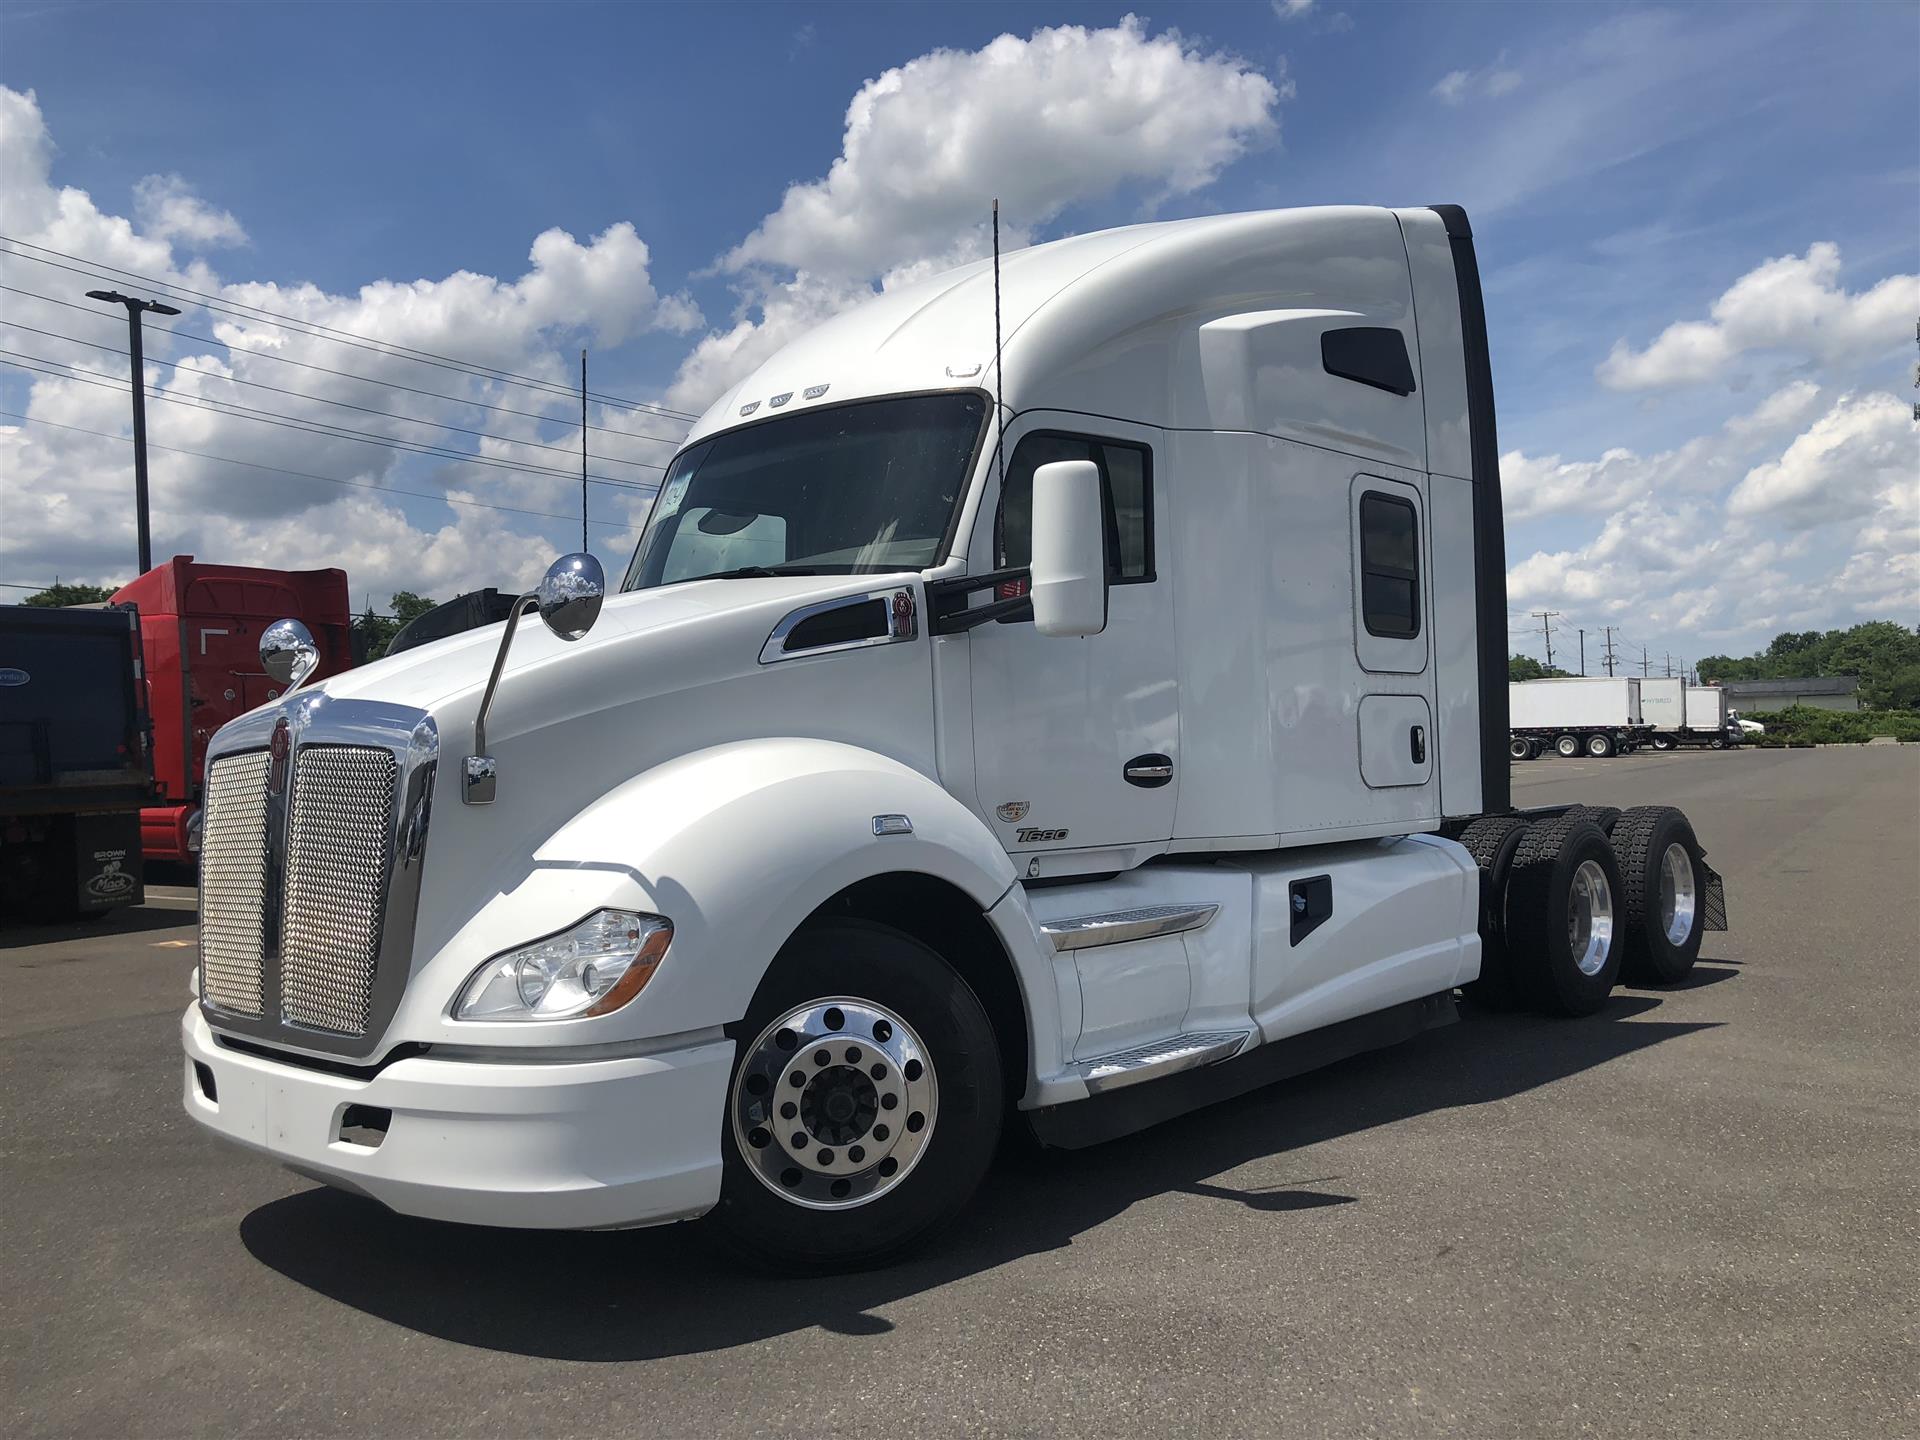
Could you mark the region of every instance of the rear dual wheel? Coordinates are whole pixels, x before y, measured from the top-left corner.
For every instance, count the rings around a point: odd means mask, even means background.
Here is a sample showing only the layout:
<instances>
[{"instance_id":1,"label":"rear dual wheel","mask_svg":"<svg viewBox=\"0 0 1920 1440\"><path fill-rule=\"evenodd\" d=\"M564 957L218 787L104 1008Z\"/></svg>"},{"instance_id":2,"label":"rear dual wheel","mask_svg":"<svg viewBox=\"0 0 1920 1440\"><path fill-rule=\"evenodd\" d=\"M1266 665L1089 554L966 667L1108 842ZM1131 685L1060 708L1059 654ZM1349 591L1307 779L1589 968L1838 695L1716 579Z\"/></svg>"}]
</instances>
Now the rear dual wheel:
<instances>
[{"instance_id":1,"label":"rear dual wheel","mask_svg":"<svg viewBox=\"0 0 1920 1440\"><path fill-rule=\"evenodd\" d=\"M1695 965L1704 935L1705 856L1684 813L1674 807L1648 806L1626 810L1611 826L1611 837L1622 878L1625 919L1623 960L1626 979L1642 984L1671 984L1684 978Z\"/></svg>"},{"instance_id":2,"label":"rear dual wheel","mask_svg":"<svg viewBox=\"0 0 1920 1440\"><path fill-rule=\"evenodd\" d=\"M1510 972L1517 992L1529 1007L1560 1015L1588 1015L1601 1008L1618 978L1622 961L1622 875L1606 833L1587 815L1571 813L1529 826L1512 854L1505 890L1505 940Z\"/></svg>"}]
</instances>

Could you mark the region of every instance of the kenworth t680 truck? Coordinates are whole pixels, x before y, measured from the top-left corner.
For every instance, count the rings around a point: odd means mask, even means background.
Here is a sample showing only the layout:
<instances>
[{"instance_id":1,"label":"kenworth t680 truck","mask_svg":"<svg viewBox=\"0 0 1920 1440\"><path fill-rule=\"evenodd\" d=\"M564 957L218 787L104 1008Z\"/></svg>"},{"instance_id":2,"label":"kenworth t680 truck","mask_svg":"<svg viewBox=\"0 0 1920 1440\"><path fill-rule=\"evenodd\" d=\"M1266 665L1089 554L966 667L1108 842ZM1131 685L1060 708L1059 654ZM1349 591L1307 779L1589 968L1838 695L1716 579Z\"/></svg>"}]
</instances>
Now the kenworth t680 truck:
<instances>
[{"instance_id":1,"label":"kenworth t680 truck","mask_svg":"<svg viewBox=\"0 0 1920 1440\"><path fill-rule=\"evenodd\" d=\"M1567 1016L1595 1011L1626 967L1652 981L1685 974L1723 903L1692 828L1675 809L1515 814L1510 806L1502 516L1482 298L1466 216L1439 209L1314 208L1143 225L1049 243L882 295L792 344L713 405L676 455L616 594L590 555L563 557L508 619L303 688L313 648L296 623L263 637L265 662L295 688L221 729L209 749L197 997L183 1018L185 1108L202 1125L310 1176L421 1216L521 1227L624 1227L708 1215L744 1249L796 1267L872 1263L906 1247L964 1206L1010 1125L1059 1147L1086 1144L1453 1018L1457 990Z\"/></svg>"}]
</instances>

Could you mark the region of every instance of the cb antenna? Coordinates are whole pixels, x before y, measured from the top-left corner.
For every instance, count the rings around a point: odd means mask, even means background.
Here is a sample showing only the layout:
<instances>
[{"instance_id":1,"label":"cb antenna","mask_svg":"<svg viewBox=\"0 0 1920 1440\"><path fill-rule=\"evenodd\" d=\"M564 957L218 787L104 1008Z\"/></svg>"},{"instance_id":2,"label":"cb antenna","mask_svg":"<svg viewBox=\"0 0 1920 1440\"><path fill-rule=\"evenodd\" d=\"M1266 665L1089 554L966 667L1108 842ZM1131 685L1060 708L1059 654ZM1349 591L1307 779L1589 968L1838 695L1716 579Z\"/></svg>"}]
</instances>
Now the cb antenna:
<instances>
[{"instance_id":1,"label":"cb antenna","mask_svg":"<svg viewBox=\"0 0 1920 1440\"><path fill-rule=\"evenodd\" d=\"M996 196L992 203L992 231L994 298L994 326L996 455L1002 492L1005 487L1004 423L1004 376L1001 352L1001 304L999 218L999 204Z\"/></svg>"}]
</instances>

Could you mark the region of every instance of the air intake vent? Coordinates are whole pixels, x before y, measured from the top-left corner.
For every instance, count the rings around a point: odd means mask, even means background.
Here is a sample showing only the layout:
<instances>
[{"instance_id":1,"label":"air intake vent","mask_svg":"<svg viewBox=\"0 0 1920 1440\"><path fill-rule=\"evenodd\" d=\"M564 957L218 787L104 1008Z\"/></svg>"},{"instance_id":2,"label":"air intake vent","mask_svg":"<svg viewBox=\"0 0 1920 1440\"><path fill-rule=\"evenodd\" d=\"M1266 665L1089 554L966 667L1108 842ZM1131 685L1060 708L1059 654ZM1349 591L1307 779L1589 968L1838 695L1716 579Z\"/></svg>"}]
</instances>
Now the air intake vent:
<instances>
[{"instance_id":1,"label":"air intake vent","mask_svg":"<svg viewBox=\"0 0 1920 1440\"><path fill-rule=\"evenodd\" d=\"M222 1011L254 1018L262 1016L268 853L266 818L269 757L265 750L226 756L211 766L206 802L201 861L200 939L201 983L206 1001Z\"/></svg>"},{"instance_id":2,"label":"air intake vent","mask_svg":"<svg viewBox=\"0 0 1920 1440\"><path fill-rule=\"evenodd\" d=\"M288 1023L349 1035L366 1033L378 960L390 860L389 841L397 765L389 750L358 747L309 745L300 750L295 768L288 838L280 971L282 1013Z\"/></svg>"}]
</instances>

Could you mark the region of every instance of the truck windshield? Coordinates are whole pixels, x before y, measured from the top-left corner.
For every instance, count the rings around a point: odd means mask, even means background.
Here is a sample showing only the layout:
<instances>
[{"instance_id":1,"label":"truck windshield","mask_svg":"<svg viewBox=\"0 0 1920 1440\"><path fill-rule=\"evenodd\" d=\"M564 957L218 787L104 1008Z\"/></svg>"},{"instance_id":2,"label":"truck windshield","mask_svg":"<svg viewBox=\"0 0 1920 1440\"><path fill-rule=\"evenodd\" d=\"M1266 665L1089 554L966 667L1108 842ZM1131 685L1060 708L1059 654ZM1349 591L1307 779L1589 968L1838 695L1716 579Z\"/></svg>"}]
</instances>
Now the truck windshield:
<instances>
[{"instance_id":1,"label":"truck windshield","mask_svg":"<svg viewBox=\"0 0 1920 1440\"><path fill-rule=\"evenodd\" d=\"M986 411L985 396L970 392L901 397L821 408L729 431L680 453L668 471L621 588L635 590L703 578L769 574L848 574L921 569L935 562L964 489Z\"/></svg>"}]
</instances>

